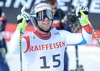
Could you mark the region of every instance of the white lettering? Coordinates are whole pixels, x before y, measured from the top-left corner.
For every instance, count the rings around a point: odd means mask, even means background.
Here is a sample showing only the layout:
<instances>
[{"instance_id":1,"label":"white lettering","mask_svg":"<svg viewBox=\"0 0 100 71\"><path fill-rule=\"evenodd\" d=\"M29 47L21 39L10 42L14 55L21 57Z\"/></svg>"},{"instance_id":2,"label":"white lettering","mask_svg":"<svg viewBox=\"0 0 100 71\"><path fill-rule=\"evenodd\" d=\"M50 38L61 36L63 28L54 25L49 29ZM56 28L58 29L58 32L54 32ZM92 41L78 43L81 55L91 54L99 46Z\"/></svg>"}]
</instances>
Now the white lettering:
<instances>
[{"instance_id":1,"label":"white lettering","mask_svg":"<svg viewBox=\"0 0 100 71\"><path fill-rule=\"evenodd\" d=\"M1 8L4 4L1 0L0 2L0 6Z\"/></svg>"},{"instance_id":2,"label":"white lettering","mask_svg":"<svg viewBox=\"0 0 100 71\"><path fill-rule=\"evenodd\" d=\"M100 1L96 0L97 1L93 0L92 1L90 7L90 12L93 13L100 13Z\"/></svg>"},{"instance_id":3,"label":"white lettering","mask_svg":"<svg viewBox=\"0 0 100 71\"><path fill-rule=\"evenodd\" d=\"M20 5L21 3L21 5L26 7L28 10L31 6L31 4L33 0L26 0L28 1L24 0L15 0L14 7L14 8L18 8Z\"/></svg>"},{"instance_id":4,"label":"white lettering","mask_svg":"<svg viewBox=\"0 0 100 71\"><path fill-rule=\"evenodd\" d=\"M12 2L12 0L6 0L5 7L10 7Z\"/></svg>"},{"instance_id":5,"label":"white lettering","mask_svg":"<svg viewBox=\"0 0 100 71\"><path fill-rule=\"evenodd\" d=\"M7 7L8 7L8 8L12 6L14 7L12 8L19 8L20 5L25 6L26 6L26 9L30 9L32 5L38 3L41 1L45 1L43 0L34 0L36 1L30 0L4 0L6 1L3 0L1 1L0 2L0 7L4 7L2 6ZM75 6L76 8L78 4L79 3L83 4L81 5L88 6L89 2L89 0L81 0L79 1L81 2L77 2L80 0L73 0L72 1L72 4L71 1L71 0L57 0L58 4L58 8L61 8L63 11L67 11L68 9L68 5L66 4L70 3ZM100 0L91 0L90 7L89 9L90 13L100 13ZM33 4L32 4L32 3L33 3Z\"/></svg>"},{"instance_id":6,"label":"white lettering","mask_svg":"<svg viewBox=\"0 0 100 71\"><path fill-rule=\"evenodd\" d=\"M70 2L72 0L60 0L56 1L58 2L58 8L60 8L64 11L67 11L68 10L68 6L66 6L66 3Z\"/></svg>"},{"instance_id":7,"label":"white lettering","mask_svg":"<svg viewBox=\"0 0 100 71\"><path fill-rule=\"evenodd\" d=\"M35 0L35 3L33 4L36 4L42 1L46 1L44 0Z\"/></svg>"},{"instance_id":8,"label":"white lettering","mask_svg":"<svg viewBox=\"0 0 100 71\"><path fill-rule=\"evenodd\" d=\"M83 6L87 6L89 2L88 0L79 0L81 1L77 0L73 0L72 2L72 6L73 4L76 8L78 4L82 4Z\"/></svg>"}]
</instances>

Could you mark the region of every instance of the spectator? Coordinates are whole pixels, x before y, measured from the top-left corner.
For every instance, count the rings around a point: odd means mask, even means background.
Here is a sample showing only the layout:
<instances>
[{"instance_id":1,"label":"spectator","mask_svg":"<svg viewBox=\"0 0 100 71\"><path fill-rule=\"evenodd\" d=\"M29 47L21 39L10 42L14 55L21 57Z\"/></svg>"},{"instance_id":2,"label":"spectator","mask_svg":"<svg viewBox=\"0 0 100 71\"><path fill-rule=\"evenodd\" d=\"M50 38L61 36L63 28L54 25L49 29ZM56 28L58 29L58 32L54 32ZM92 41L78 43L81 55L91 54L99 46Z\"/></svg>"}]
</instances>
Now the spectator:
<instances>
[{"instance_id":1,"label":"spectator","mask_svg":"<svg viewBox=\"0 0 100 71\"><path fill-rule=\"evenodd\" d=\"M9 71L9 68L7 63L6 62L6 58L5 57L7 52L7 48L5 40L3 34L3 30L4 32L7 22L6 17L4 13L0 7L0 71Z\"/></svg>"}]
</instances>

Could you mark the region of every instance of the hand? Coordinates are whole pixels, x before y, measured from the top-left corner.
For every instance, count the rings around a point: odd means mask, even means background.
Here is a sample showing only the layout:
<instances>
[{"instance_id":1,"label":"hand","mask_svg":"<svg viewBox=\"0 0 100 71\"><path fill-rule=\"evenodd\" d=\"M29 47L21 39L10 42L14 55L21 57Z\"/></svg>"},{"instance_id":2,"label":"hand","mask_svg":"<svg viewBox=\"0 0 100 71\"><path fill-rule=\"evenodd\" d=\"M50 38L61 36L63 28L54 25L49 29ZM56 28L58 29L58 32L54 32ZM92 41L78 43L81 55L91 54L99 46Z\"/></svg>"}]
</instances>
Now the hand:
<instances>
[{"instance_id":1,"label":"hand","mask_svg":"<svg viewBox=\"0 0 100 71\"><path fill-rule=\"evenodd\" d=\"M25 5L21 10L21 15L20 13L17 17L18 24L23 22L21 21L24 19L25 19L27 24L30 20L30 17L28 13L25 12Z\"/></svg>"},{"instance_id":2,"label":"hand","mask_svg":"<svg viewBox=\"0 0 100 71\"><path fill-rule=\"evenodd\" d=\"M81 5L78 5L77 9L76 10L76 15L79 19L81 26L85 26L85 25L89 24L88 13L88 8Z\"/></svg>"},{"instance_id":3,"label":"hand","mask_svg":"<svg viewBox=\"0 0 100 71\"><path fill-rule=\"evenodd\" d=\"M80 10L81 11L83 11L85 15L88 15L88 7L82 6L81 4L79 5L78 6L76 10L76 15L79 19L81 16Z\"/></svg>"},{"instance_id":4,"label":"hand","mask_svg":"<svg viewBox=\"0 0 100 71\"><path fill-rule=\"evenodd\" d=\"M18 27L17 28L18 30L22 29L22 32L24 32L26 27L30 20L30 18L29 14L25 12L25 8L24 6L21 10L21 14L18 15L17 18Z\"/></svg>"}]
</instances>

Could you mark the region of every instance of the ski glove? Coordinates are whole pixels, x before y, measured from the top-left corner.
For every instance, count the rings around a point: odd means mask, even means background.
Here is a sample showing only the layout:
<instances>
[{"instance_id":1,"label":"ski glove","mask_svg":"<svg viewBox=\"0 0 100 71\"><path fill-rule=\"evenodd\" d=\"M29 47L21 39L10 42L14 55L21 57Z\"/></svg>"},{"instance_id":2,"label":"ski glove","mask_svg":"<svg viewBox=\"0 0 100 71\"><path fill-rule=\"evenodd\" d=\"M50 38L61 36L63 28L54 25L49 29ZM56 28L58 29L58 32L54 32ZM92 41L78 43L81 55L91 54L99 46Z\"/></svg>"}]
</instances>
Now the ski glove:
<instances>
[{"instance_id":1,"label":"ski glove","mask_svg":"<svg viewBox=\"0 0 100 71\"><path fill-rule=\"evenodd\" d=\"M84 5L79 4L77 8L76 9L76 15L79 19L81 16L81 15L80 11L83 11L87 16L88 14L88 7L82 6Z\"/></svg>"},{"instance_id":2,"label":"ski glove","mask_svg":"<svg viewBox=\"0 0 100 71\"><path fill-rule=\"evenodd\" d=\"M77 9L76 10L76 15L79 19L80 22L82 26L84 26L90 23L87 21L88 17L88 8L81 5L78 5ZM84 14L85 15L82 14L83 12ZM85 16L85 17L84 18L84 16Z\"/></svg>"},{"instance_id":3,"label":"ski glove","mask_svg":"<svg viewBox=\"0 0 100 71\"><path fill-rule=\"evenodd\" d=\"M24 6L21 10L21 15L20 13L17 17L17 22L18 24L17 29L22 31L23 33L25 31L26 27L30 20L30 18L29 14L25 12L25 8Z\"/></svg>"}]
</instances>

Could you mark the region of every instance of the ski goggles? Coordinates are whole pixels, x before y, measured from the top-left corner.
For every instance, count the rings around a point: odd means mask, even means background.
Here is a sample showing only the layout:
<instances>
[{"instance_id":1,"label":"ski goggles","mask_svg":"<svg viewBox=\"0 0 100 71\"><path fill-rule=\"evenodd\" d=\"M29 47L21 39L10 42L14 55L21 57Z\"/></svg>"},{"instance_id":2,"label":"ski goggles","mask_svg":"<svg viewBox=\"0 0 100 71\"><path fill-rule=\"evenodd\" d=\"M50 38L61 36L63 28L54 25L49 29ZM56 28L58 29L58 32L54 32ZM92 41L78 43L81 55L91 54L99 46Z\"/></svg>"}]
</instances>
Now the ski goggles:
<instances>
[{"instance_id":1,"label":"ski goggles","mask_svg":"<svg viewBox=\"0 0 100 71\"><path fill-rule=\"evenodd\" d=\"M36 13L36 19L39 21L43 21L46 17L50 20L53 20L53 12L52 11L47 9L48 10L43 10Z\"/></svg>"}]
</instances>

